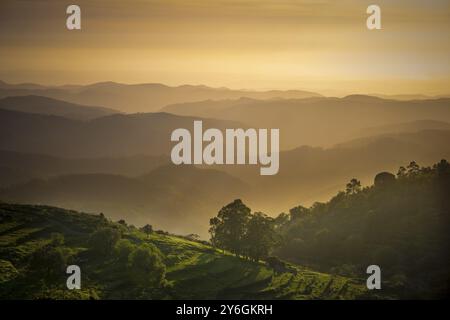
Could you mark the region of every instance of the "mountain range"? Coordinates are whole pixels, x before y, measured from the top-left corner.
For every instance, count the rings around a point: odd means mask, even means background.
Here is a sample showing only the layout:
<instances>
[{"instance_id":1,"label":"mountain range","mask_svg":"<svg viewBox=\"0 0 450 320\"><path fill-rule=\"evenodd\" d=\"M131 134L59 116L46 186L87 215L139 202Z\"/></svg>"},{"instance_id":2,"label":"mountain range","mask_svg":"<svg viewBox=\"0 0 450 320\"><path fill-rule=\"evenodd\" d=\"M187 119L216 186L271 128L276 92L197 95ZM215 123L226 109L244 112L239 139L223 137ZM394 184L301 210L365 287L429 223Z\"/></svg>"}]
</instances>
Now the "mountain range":
<instances>
[{"instance_id":1,"label":"mountain range","mask_svg":"<svg viewBox=\"0 0 450 320\"><path fill-rule=\"evenodd\" d=\"M170 139L172 131L178 128L192 128L194 120L203 120L204 128L216 128L220 129L242 127L239 123L232 121L227 121L211 119L203 119L174 115L166 113L115 114L86 121L74 120L58 116L27 113L0 109L0 150L4 150L28 153L34 153L65 157L110 157L144 155L169 155L172 144Z\"/></svg>"},{"instance_id":2,"label":"mountain range","mask_svg":"<svg viewBox=\"0 0 450 320\"><path fill-rule=\"evenodd\" d=\"M33 203L44 204L96 213L103 212L109 217L117 220L125 219L129 222L138 226L150 223L156 227L182 234L197 233L206 238L209 218L214 215L224 202L231 201L246 192L246 185L238 179L216 170L199 169L192 166L185 166L163 165L142 176L134 177L128 177L111 174L81 174L63 175L46 179L36 179L0 191L0 198L4 201L19 203Z\"/></svg>"},{"instance_id":3,"label":"mountain range","mask_svg":"<svg viewBox=\"0 0 450 320\"><path fill-rule=\"evenodd\" d=\"M89 106L76 104L40 96L29 95L31 96L16 96L0 99L0 109L5 110L16 111L28 113L59 116L76 120L91 120L100 117L118 113L118 111L110 108Z\"/></svg>"},{"instance_id":4,"label":"mountain range","mask_svg":"<svg viewBox=\"0 0 450 320\"><path fill-rule=\"evenodd\" d=\"M99 108L38 96L19 96L0 99L0 199L4 201L49 204L67 208L93 212L102 212L115 219L125 218L138 226L147 223L183 234L197 233L206 238L209 218L215 215L222 205L236 198L240 198L257 210L273 215L299 204L307 205L330 198L352 178L359 178L365 186L372 183L374 175L382 171L393 171L413 160L422 165L428 165L450 157L450 99L400 101L355 95L342 98L315 97L299 99L273 99L265 100L244 98L177 104L162 108L162 112L125 114L110 108ZM274 176L260 176L258 166L175 166L170 163L169 155L171 148L170 133L177 128L192 128L193 120L202 120L205 128L281 128L280 172ZM25 83L17 88L2 84L0 90L51 90L45 87ZM68 86L60 90L80 90L79 86Z\"/></svg>"},{"instance_id":5,"label":"mountain range","mask_svg":"<svg viewBox=\"0 0 450 320\"><path fill-rule=\"evenodd\" d=\"M0 82L0 97L37 95L62 100L69 102L78 104L110 107L126 113L139 112L154 112L167 105L177 103L199 101L205 100L236 99L243 97L259 99L292 98L321 97L321 95L313 92L298 90L288 90L284 91L278 90L261 91L247 90L234 90L226 88L213 88L202 85L193 85L169 86L157 83L135 84L126 84L111 82L103 82L85 85L45 86L33 84L8 84L4 82Z\"/></svg>"},{"instance_id":6,"label":"mountain range","mask_svg":"<svg viewBox=\"0 0 450 320\"><path fill-rule=\"evenodd\" d=\"M257 100L244 98L246 99L219 101L206 101L171 105L163 108L162 111L184 116L209 117L227 120L237 120L255 128L280 128L280 145L283 150L291 149L303 145L330 147L335 144L361 136L361 132L369 127L380 126L427 119L432 120L450 122L450 98L427 100L399 101L395 100L388 100L369 96L353 95L342 98L327 98L323 97L300 99Z\"/></svg>"}]
</instances>

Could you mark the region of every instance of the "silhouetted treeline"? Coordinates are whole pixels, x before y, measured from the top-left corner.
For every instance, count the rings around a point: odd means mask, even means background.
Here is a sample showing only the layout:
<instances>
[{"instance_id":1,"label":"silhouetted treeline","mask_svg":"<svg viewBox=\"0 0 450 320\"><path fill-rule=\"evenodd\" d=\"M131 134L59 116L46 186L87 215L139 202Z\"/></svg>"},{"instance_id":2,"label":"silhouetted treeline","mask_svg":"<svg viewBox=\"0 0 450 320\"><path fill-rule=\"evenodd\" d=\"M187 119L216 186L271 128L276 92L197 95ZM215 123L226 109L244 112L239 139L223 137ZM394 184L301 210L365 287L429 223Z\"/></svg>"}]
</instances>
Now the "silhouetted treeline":
<instances>
[{"instance_id":1,"label":"silhouetted treeline","mask_svg":"<svg viewBox=\"0 0 450 320\"><path fill-rule=\"evenodd\" d=\"M211 241L214 246L227 250L238 256L242 256L257 261L268 256L269 252L275 243L275 224L273 219L260 212L256 212L252 214L250 209L239 199L227 205L221 209L216 217L210 219L210 226Z\"/></svg>"},{"instance_id":2,"label":"silhouetted treeline","mask_svg":"<svg viewBox=\"0 0 450 320\"><path fill-rule=\"evenodd\" d=\"M406 168L401 166L396 176L385 172L377 175L374 186L362 188L357 179L352 179L344 192L340 192L327 203L315 203L310 209L300 206L290 210L289 214L280 214L275 220L279 227L278 231L284 238L275 253L281 257L300 264L310 265L325 271L364 277L367 266L374 264L381 266L384 288L406 297L415 298L448 297L450 274L448 262L450 233L450 165L445 159L431 167L421 167L413 161Z\"/></svg>"}]
</instances>

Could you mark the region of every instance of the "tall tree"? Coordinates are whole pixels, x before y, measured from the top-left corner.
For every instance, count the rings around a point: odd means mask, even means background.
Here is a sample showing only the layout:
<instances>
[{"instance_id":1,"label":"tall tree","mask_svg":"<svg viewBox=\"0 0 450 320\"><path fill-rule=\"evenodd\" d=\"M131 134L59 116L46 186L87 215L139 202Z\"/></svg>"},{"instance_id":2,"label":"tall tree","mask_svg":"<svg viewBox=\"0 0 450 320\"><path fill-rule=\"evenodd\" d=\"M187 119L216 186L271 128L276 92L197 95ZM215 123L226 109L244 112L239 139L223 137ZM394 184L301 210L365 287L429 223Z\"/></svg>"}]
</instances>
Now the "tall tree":
<instances>
[{"instance_id":1,"label":"tall tree","mask_svg":"<svg viewBox=\"0 0 450 320\"><path fill-rule=\"evenodd\" d=\"M244 240L246 233L247 224L250 219L251 213L250 215L251 210L239 199L237 199L220 210L216 218L211 219L210 222L211 227L210 230L212 243L219 247L228 250L237 255L238 255L244 252Z\"/></svg>"},{"instance_id":2,"label":"tall tree","mask_svg":"<svg viewBox=\"0 0 450 320\"><path fill-rule=\"evenodd\" d=\"M274 244L275 240L274 219L269 217L263 213L259 212L255 212L251 217L247 225L247 232L245 237L245 241L246 253L249 257L255 261L259 261L260 259L268 256L270 250Z\"/></svg>"},{"instance_id":3,"label":"tall tree","mask_svg":"<svg viewBox=\"0 0 450 320\"><path fill-rule=\"evenodd\" d=\"M348 184L347 182L346 189L346 193L349 194L355 194L361 191L361 185L360 181L355 178L352 178Z\"/></svg>"},{"instance_id":4,"label":"tall tree","mask_svg":"<svg viewBox=\"0 0 450 320\"><path fill-rule=\"evenodd\" d=\"M149 237L149 233L150 235L153 231L153 227L151 225L147 224L141 228L142 231L147 234L147 238Z\"/></svg>"}]
</instances>

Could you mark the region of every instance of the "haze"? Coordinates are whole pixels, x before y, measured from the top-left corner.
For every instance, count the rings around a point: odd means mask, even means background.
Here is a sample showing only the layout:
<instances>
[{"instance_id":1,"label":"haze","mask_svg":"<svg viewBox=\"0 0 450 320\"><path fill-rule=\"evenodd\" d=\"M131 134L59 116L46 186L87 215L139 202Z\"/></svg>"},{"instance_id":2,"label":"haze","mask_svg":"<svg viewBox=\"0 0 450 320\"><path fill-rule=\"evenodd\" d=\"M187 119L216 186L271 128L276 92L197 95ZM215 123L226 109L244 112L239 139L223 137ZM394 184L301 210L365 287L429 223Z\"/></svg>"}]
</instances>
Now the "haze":
<instances>
[{"instance_id":1,"label":"haze","mask_svg":"<svg viewBox=\"0 0 450 320\"><path fill-rule=\"evenodd\" d=\"M194 84L252 89L305 89L329 95L343 95L352 93L421 94L435 95L446 94L450 83L450 64L449 57L450 6L448 1L376 1L382 10L382 30L370 31L366 29L366 8L372 2L351 0L339 1L244 0L226 1L76 1L82 10L82 31L68 31L65 27L65 9L68 3L53 1L7 1L0 3L0 79L13 83L34 82L46 84L89 83L108 80L128 83L159 82L171 85Z\"/></svg>"}]
</instances>

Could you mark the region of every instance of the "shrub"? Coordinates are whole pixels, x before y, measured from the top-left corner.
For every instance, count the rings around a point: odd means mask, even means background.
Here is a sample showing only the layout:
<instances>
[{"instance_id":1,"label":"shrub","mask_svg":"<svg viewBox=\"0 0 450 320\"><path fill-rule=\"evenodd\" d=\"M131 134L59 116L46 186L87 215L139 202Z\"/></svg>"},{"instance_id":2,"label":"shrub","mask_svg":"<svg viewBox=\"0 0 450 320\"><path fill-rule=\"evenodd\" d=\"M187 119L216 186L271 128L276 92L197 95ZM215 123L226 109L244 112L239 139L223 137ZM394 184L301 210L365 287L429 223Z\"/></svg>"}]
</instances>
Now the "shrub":
<instances>
[{"instance_id":1,"label":"shrub","mask_svg":"<svg viewBox=\"0 0 450 320\"><path fill-rule=\"evenodd\" d=\"M96 231L91 235L89 243L92 250L97 253L103 255L109 255L112 253L117 242L121 238L120 232L116 229L108 227L100 229Z\"/></svg>"},{"instance_id":2,"label":"shrub","mask_svg":"<svg viewBox=\"0 0 450 320\"><path fill-rule=\"evenodd\" d=\"M132 272L132 276L135 281L143 285L149 285L147 284L158 286L162 284L165 278L166 268L163 262L163 258L162 254L157 247L151 244L142 244L133 251L129 256L129 267Z\"/></svg>"}]
</instances>

